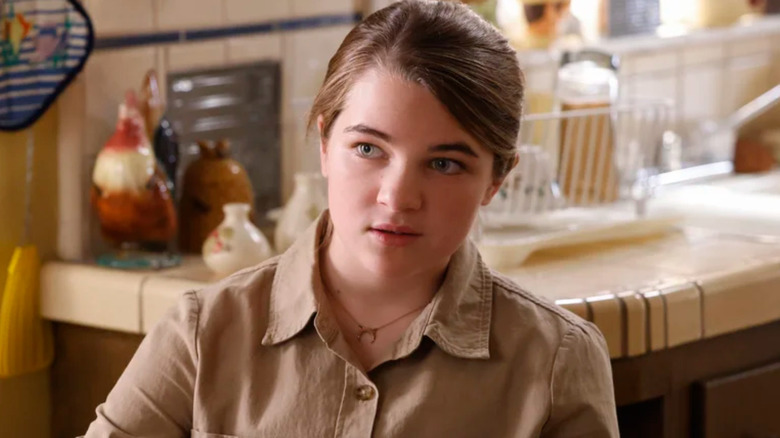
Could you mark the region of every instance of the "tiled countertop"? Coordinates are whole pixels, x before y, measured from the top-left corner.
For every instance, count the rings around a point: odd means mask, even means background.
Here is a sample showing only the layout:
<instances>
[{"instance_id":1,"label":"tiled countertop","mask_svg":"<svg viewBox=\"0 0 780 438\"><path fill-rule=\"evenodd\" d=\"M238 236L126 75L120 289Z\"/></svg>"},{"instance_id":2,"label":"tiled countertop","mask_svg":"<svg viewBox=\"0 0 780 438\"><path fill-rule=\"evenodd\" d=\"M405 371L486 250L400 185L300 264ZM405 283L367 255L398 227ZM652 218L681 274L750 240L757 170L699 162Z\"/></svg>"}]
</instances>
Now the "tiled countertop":
<instances>
[{"instance_id":1,"label":"tiled countertop","mask_svg":"<svg viewBox=\"0 0 780 438\"><path fill-rule=\"evenodd\" d=\"M41 310L43 317L52 320L132 333L146 333L183 292L200 288L216 279L198 256L187 256L180 267L158 271L121 271L93 265L57 262L48 263L43 266L41 276Z\"/></svg>"},{"instance_id":2,"label":"tiled countertop","mask_svg":"<svg viewBox=\"0 0 780 438\"><path fill-rule=\"evenodd\" d=\"M780 197L771 193L776 188L780 193L780 174L731 180L719 187L689 186L661 195L656 209L683 214L686 218L684 227L653 237L587 245L537 252L520 267L501 271L527 289L552 300L598 325L604 334L613 358L636 355L738 330L780 319L780 213ZM197 257L187 257L181 267L160 271L117 271L90 265L53 262L43 266L41 283L42 313L47 319L139 334L146 333L184 291L200 288L216 279ZM701 193L728 187L716 195L716 200L730 199L734 202L758 203L752 216L746 217L747 209L717 202L712 205L691 202L689 198L702 199ZM750 195L731 196L734 185ZM712 209L720 211L720 221L711 222ZM744 232L759 229L764 236L751 237ZM712 230L713 224L725 224L722 230Z\"/></svg>"}]
</instances>

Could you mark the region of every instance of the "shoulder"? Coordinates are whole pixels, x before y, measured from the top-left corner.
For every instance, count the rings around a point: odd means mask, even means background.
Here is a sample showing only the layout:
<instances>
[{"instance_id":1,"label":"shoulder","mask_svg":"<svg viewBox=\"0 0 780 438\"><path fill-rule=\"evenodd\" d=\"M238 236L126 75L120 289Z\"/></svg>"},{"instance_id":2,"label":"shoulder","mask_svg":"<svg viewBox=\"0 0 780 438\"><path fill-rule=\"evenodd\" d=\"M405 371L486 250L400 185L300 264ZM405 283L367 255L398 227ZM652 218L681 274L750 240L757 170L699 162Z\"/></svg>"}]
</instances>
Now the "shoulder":
<instances>
[{"instance_id":1,"label":"shoulder","mask_svg":"<svg viewBox=\"0 0 780 438\"><path fill-rule=\"evenodd\" d=\"M576 327L586 329L592 324L571 312L557 305L549 299L534 294L524 289L515 282L501 273L491 270L494 294L497 304L507 306L515 311L520 312L524 316L532 317L539 320L539 322L553 325L562 328L564 332Z\"/></svg>"},{"instance_id":2,"label":"shoulder","mask_svg":"<svg viewBox=\"0 0 780 438\"><path fill-rule=\"evenodd\" d=\"M536 295L526 290L506 276L491 270L494 306L495 329L507 337L506 332L512 332L519 337L521 331L528 333L540 339L550 353L555 354L559 348L566 348L571 344L588 343L606 349L606 345L600 332L594 324L557 305L549 299ZM516 336L509 335L508 337L520 341Z\"/></svg>"},{"instance_id":3,"label":"shoulder","mask_svg":"<svg viewBox=\"0 0 780 438\"><path fill-rule=\"evenodd\" d=\"M268 301L279 262L279 256L275 256L255 266L244 269L216 282L199 289L188 292L189 300L193 300L198 308L199 317L201 326L217 324L225 324L231 321L239 321L243 315L248 318L266 314L263 310L267 309Z\"/></svg>"}]
</instances>

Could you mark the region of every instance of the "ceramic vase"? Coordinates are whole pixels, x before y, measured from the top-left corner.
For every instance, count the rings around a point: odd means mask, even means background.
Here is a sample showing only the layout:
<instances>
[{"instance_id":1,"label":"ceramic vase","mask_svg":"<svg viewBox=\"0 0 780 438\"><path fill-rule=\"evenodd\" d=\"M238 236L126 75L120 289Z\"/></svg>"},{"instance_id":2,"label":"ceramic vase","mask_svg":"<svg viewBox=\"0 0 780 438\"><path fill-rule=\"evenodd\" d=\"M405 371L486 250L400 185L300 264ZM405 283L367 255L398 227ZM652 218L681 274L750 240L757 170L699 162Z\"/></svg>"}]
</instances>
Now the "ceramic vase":
<instances>
[{"instance_id":1,"label":"ceramic vase","mask_svg":"<svg viewBox=\"0 0 780 438\"><path fill-rule=\"evenodd\" d=\"M228 275L241 269L255 265L272 256L272 251L269 243L262 233L249 219L250 205L245 203L229 203L223 206L224 220L210 233L203 246L202 253L204 261L211 270L220 275Z\"/></svg>"},{"instance_id":2,"label":"ceramic vase","mask_svg":"<svg viewBox=\"0 0 780 438\"><path fill-rule=\"evenodd\" d=\"M324 187L324 178L318 173L297 173L294 178L295 184L293 194L283 209L276 226L274 240L277 252L281 253L288 249L299 236L317 219L321 212L327 208L327 198Z\"/></svg>"},{"instance_id":3,"label":"ceramic vase","mask_svg":"<svg viewBox=\"0 0 780 438\"><path fill-rule=\"evenodd\" d=\"M202 141L197 144L200 149L200 157L187 168L182 181L179 215L181 226L179 237L179 247L182 252L199 253L209 233L217 227L223 219L223 206L229 203L247 203L252 211L254 197L251 183L244 167L230 157L230 149L227 140L215 143Z\"/></svg>"}]
</instances>

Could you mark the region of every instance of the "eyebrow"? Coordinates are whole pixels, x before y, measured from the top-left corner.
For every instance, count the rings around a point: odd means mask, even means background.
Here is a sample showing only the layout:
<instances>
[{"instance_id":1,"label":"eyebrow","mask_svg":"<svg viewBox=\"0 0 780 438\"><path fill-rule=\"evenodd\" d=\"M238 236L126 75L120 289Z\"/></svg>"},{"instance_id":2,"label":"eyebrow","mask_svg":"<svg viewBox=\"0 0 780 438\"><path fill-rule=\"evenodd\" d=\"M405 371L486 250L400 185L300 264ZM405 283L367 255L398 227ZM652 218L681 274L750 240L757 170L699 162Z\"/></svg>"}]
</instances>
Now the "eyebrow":
<instances>
[{"instance_id":1,"label":"eyebrow","mask_svg":"<svg viewBox=\"0 0 780 438\"><path fill-rule=\"evenodd\" d=\"M429 147L429 152L459 152L469 156L478 157L478 155L471 147L464 143L460 142L436 145ZM379 138L388 143L392 143L392 137L388 134L363 124L357 124L355 125L349 126L343 131L346 133L351 132L355 132L373 136Z\"/></svg>"},{"instance_id":2,"label":"eyebrow","mask_svg":"<svg viewBox=\"0 0 780 438\"><path fill-rule=\"evenodd\" d=\"M364 124L358 124L356 125L349 126L343 131L346 133L351 132L355 132L373 136L379 138L388 143L392 143L392 138L390 135L376 129L370 127Z\"/></svg>"},{"instance_id":3,"label":"eyebrow","mask_svg":"<svg viewBox=\"0 0 780 438\"><path fill-rule=\"evenodd\" d=\"M477 153L469 146L464 143L459 142L457 143L442 144L430 147L428 151L435 152L460 152L469 156L478 157Z\"/></svg>"}]
</instances>

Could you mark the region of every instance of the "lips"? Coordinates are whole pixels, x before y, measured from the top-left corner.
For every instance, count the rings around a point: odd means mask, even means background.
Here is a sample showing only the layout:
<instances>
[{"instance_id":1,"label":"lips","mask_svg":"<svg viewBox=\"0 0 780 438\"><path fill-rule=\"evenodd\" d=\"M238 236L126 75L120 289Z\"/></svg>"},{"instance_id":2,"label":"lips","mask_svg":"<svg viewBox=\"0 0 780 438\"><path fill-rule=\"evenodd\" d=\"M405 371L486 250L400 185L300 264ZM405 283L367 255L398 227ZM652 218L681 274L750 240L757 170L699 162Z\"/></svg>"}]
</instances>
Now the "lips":
<instances>
[{"instance_id":1,"label":"lips","mask_svg":"<svg viewBox=\"0 0 780 438\"><path fill-rule=\"evenodd\" d=\"M398 248L406 247L418 241L422 235L411 227L391 224L379 224L369 228L369 233L381 246Z\"/></svg>"},{"instance_id":2,"label":"lips","mask_svg":"<svg viewBox=\"0 0 780 438\"><path fill-rule=\"evenodd\" d=\"M396 225L390 224L380 224L369 228L373 231L376 231L398 235L418 236L422 234L412 228L407 226Z\"/></svg>"}]
</instances>

